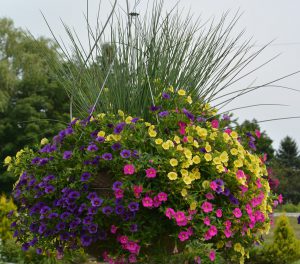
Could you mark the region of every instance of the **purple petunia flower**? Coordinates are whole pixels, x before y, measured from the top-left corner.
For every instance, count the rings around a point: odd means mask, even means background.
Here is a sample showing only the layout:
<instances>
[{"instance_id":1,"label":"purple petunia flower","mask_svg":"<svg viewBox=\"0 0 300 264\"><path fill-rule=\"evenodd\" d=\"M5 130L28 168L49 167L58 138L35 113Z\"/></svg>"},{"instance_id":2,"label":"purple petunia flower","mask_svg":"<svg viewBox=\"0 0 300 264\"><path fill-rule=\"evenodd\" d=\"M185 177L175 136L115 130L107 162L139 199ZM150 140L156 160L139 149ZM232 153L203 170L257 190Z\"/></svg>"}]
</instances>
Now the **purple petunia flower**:
<instances>
[{"instance_id":1,"label":"purple petunia flower","mask_svg":"<svg viewBox=\"0 0 300 264\"><path fill-rule=\"evenodd\" d=\"M122 215L124 213L125 209L122 205L117 205L115 208L115 213L118 215Z\"/></svg>"},{"instance_id":2,"label":"purple petunia flower","mask_svg":"<svg viewBox=\"0 0 300 264\"><path fill-rule=\"evenodd\" d=\"M61 221L62 220L65 220L69 218L71 215L71 213L67 212L63 212L60 216Z\"/></svg>"},{"instance_id":3,"label":"purple petunia flower","mask_svg":"<svg viewBox=\"0 0 300 264\"><path fill-rule=\"evenodd\" d=\"M216 179L215 182L217 185L222 186L224 185L224 181L221 179Z\"/></svg>"},{"instance_id":4,"label":"purple petunia flower","mask_svg":"<svg viewBox=\"0 0 300 264\"><path fill-rule=\"evenodd\" d=\"M60 222L56 225L56 229L60 231L60 230L64 230L66 227L66 226L65 222Z\"/></svg>"},{"instance_id":5,"label":"purple petunia flower","mask_svg":"<svg viewBox=\"0 0 300 264\"><path fill-rule=\"evenodd\" d=\"M140 119L136 117L135 119L134 117L131 121L131 123L135 123Z\"/></svg>"},{"instance_id":6,"label":"purple petunia flower","mask_svg":"<svg viewBox=\"0 0 300 264\"><path fill-rule=\"evenodd\" d=\"M132 212L138 211L139 209L139 203L135 202L130 202L128 205L129 210Z\"/></svg>"},{"instance_id":7,"label":"purple petunia flower","mask_svg":"<svg viewBox=\"0 0 300 264\"><path fill-rule=\"evenodd\" d=\"M38 229L38 233L41 234L43 234L46 230L46 224L45 223L41 223L41 224Z\"/></svg>"},{"instance_id":8,"label":"purple petunia flower","mask_svg":"<svg viewBox=\"0 0 300 264\"><path fill-rule=\"evenodd\" d=\"M167 111L163 111L158 114L160 118L161 117L165 117L169 115L169 112Z\"/></svg>"},{"instance_id":9,"label":"purple petunia flower","mask_svg":"<svg viewBox=\"0 0 300 264\"><path fill-rule=\"evenodd\" d=\"M112 150L116 151L120 149L121 148L121 144L118 142L115 143L111 146Z\"/></svg>"},{"instance_id":10,"label":"purple petunia flower","mask_svg":"<svg viewBox=\"0 0 300 264\"><path fill-rule=\"evenodd\" d=\"M63 154L63 159L65 159L66 160L71 158L72 156L72 151L65 151Z\"/></svg>"},{"instance_id":11,"label":"purple petunia flower","mask_svg":"<svg viewBox=\"0 0 300 264\"><path fill-rule=\"evenodd\" d=\"M87 206L84 202L83 204L81 204L78 210L78 213L81 213L86 210Z\"/></svg>"},{"instance_id":12,"label":"purple petunia flower","mask_svg":"<svg viewBox=\"0 0 300 264\"><path fill-rule=\"evenodd\" d=\"M45 176L42 180L45 182L48 182L54 180L55 178L55 176L53 175L49 175Z\"/></svg>"},{"instance_id":13,"label":"purple petunia flower","mask_svg":"<svg viewBox=\"0 0 300 264\"><path fill-rule=\"evenodd\" d=\"M99 207L102 205L103 201L104 200L98 197L97 197L91 200L91 202L92 206Z\"/></svg>"},{"instance_id":14,"label":"purple petunia flower","mask_svg":"<svg viewBox=\"0 0 300 264\"><path fill-rule=\"evenodd\" d=\"M231 194L230 193L229 198L230 202L235 205L238 205L239 203L238 199L236 198Z\"/></svg>"},{"instance_id":15,"label":"purple petunia flower","mask_svg":"<svg viewBox=\"0 0 300 264\"><path fill-rule=\"evenodd\" d=\"M167 100L170 99L170 95L164 92L162 94L162 98Z\"/></svg>"},{"instance_id":16,"label":"purple petunia flower","mask_svg":"<svg viewBox=\"0 0 300 264\"><path fill-rule=\"evenodd\" d=\"M112 160L112 158L113 158L111 153L105 153L102 155L102 159L107 160Z\"/></svg>"},{"instance_id":17,"label":"purple petunia flower","mask_svg":"<svg viewBox=\"0 0 300 264\"><path fill-rule=\"evenodd\" d=\"M137 232L138 230L138 225L136 224L131 224L130 227L130 231L133 232Z\"/></svg>"},{"instance_id":18,"label":"purple petunia flower","mask_svg":"<svg viewBox=\"0 0 300 264\"><path fill-rule=\"evenodd\" d=\"M39 163L40 159L39 157L36 157L32 159L31 162L32 165L37 164Z\"/></svg>"},{"instance_id":19,"label":"purple petunia flower","mask_svg":"<svg viewBox=\"0 0 300 264\"><path fill-rule=\"evenodd\" d=\"M91 245L92 241L92 237L91 237L87 235L82 235L80 241L81 239L81 242L82 246L87 247Z\"/></svg>"},{"instance_id":20,"label":"purple petunia flower","mask_svg":"<svg viewBox=\"0 0 300 264\"><path fill-rule=\"evenodd\" d=\"M126 124L125 122L120 122L122 123L117 124L114 129L114 133L116 134L120 134L123 130L125 128Z\"/></svg>"},{"instance_id":21,"label":"purple petunia flower","mask_svg":"<svg viewBox=\"0 0 300 264\"><path fill-rule=\"evenodd\" d=\"M105 141L105 137L97 137L96 140L97 142L101 143Z\"/></svg>"},{"instance_id":22,"label":"purple petunia flower","mask_svg":"<svg viewBox=\"0 0 300 264\"><path fill-rule=\"evenodd\" d=\"M97 194L96 192L90 192L87 196L88 199L91 200L99 196Z\"/></svg>"},{"instance_id":23,"label":"purple petunia flower","mask_svg":"<svg viewBox=\"0 0 300 264\"><path fill-rule=\"evenodd\" d=\"M60 239L61 241L65 241L69 240L70 236L70 234L66 232L61 234L60 235Z\"/></svg>"},{"instance_id":24,"label":"purple petunia flower","mask_svg":"<svg viewBox=\"0 0 300 264\"><path fill-rule=\"evenodd\" d=\"M105 206L102 210L103 213L107 215L108 215L112 214L114 210L113 209L111 206Z\"/></svg>"},{"instance_id":25,"label":"purple petunia flower","mask_svg":"<svg viewBox=\"0 0 300 264\"><path fill-rule=\"evenodd\" d=\"M52 214L51 212L48 216L48 219L53 219L58 217L60 215L58 213L54 212Z\"/></svg>"},{"instance_id":26,"label":"purple petunia flower","mask_svg":"<svg viewBox=\"0 0 300 264\"><path fill-rule=\"evenodd\" d=\"M126 149L125 149L121 151L120 154L122 158L130 158L131 154L131 151Z\"/></svg>"},{"instance_id":27,"label":"purple petunia flower","mask_svg":"<svg viewBox=\"0 0 300 264\"><path fill-rule=\"evenodd\" d=\"M36 254L41 255L43 251L42 250L41 248L37 248L36 250Z\"/></svg>"},{"instance_id":28,"label":"purple petunia flower","mask_svg":"<svg viewBox=\"0 0 300 264\"><path fill-rule=\"evenodd\" d=\"M38 241L38 240L35 236L29 243L30 246L34 246Z\"/></svg>"},{"instance_id":29,"label":"purple petunia flower","mask_svg":"<svg viewBox=\"0 0 300 264\"><path fill-rule=\"evenodd\" d=\"M189 111L187 109L183 108L182 111L187 117L189 119L192 121L196 120L195 119L195 116Z\"/></svg>"},{"instance_id":30,"label":"purple petunia flower","mask_svg":"<svg viewBox=\"0 0 300 264\"><path fill-rule=\"evenodd\" d=\"M40 210L40 214L46 214L51 211L51 208L48 206L43 206Z\"/></svg>"},{"instance_id":31,"label":"purple petunia flower","mask_svg":"<svg viewBox=\"0 0 300 264\"><path fill-rule=\"evenodd\" d=\"M90 225L92 222L93 221L93 217L91 216L86 216L83 220L83 224L86 225Z\"/></svg>"},{"instance_id":32,"label":"purple petunia flower","mask_svg":"<svg viewBox=\"0 0 300 264\"><path fill-rule=\"evenodd\" d=\"M114 191L120 189L122 187L123 183L119 181L115 181L117 182L114 182L112 188Z\"/></svg>"},{"instance_id":33,"label":"purple petunia flower","mask_svg":"<svg viewBox=\"0 0 300 264\"><path fill-rule=\"evenodd\" d=\"M29 230L33 233L34 233L38 232L39 227L37 223L31 223L29 227Z\"/></svg>"},{"instance_id":34,"label":"purple petunia flower","mask_svg":"<svg viewBox=\"0 0 300 264\"><path fill-rule=\"evenodd\" d=\"M223 120L228 121L230 120L230 116L226 114L223 115Z\"/></svg>"},{"instance_id":35,"label":"purple petunia flower","mask_svg":"<svg viewBox=\"0 0 300 264\"><path fill-rule=\"evenodd\" d=\"M98 224L93 223L93 224L90 225L88 229L89 233L93 234L97 233L98 228Z\"/></svg>"},{"instance_id":36,"label":"purple petunia flower","mask_svg":"<svg viewBox=\"0 0 300 264\"><path fill-rule=\"evenodd\" d=\"M97 145L93 144L91 144L87 147L87 151L92 152L94 152L98 150L98 149Z\"/></svg>"},{"instance_id":37,"label":"purple petunia flower","mask_svg":"<svg viewBox=\"0 0 300 264\"><path fill-rule=\"evenodd\" d=\"M196 120L199 122L206 122L206 118L202 117L199 116L199 118L198 116Z\"/></svg>"},{"instance_id":38,"label":"purple petunia flower","mask_svg":"<svg viewBox=\"0 0 300 264\"><path fill-rule=\"evenodd\" d=\"M94 139L95 138L96 138L99 131L98 130L94 130L94 131L90 133L90 137Z\"/></svg>"},{"instance_id":39,"label":"purple petunia flower","mask_svg":"<svg viewBox=\"0 0 300 264\"><path fill-rule=\"evenodd\" d=\"M47 158L40 158L38 165L41 166L42 166L48 163L49 159Z\"/></svg>"},{"instance_id":40,"label":"purple petunia flower","mask_svg":"<svg viewBox=\"0 0 300 264\"><path fill-rule=\"evenodd\" d=\"M21 248L23 251L28 251L28 250L30 247L29 243L24 243Z\"/></svg>"},{"instance_id":41,"label":"purple petunia flower","mask_svg":"<svg viewBox=\"0 0 300 264\"><path fill-rule=\"evenodd\" d=\"M71 191L68 195L69 198L74 199L78 199L80 197L80 193L77 191Z\"/></svg>"},{"instance_id":42,"label":"purple petunia flower","mask_svg":"<svg viewBox=\"0 0 300 264\"><path fill-rule=\"evenodd\" d=\"M225 188L223 192L223 195L228 196L230 195L230 190L227 188Z\"/></svg>"},{"instance_id":43,"label":"purple petunia flower","mask_svg":"<svg viewBox=\"0 0 300 264\"><path fill-rule=\"evenodd\" d=\"M81 176L81 180L82 182L87 181L90 179L91 175L91 173L87 172L83 172Z\"/></svg>"},{"instance_id":44,"label":"purple petunia flower","mask_svg":"<svg viewBox=\"0 0 300 264\"><path fill-rule=\"evenodd\" d=\"M160 108L161 110L161 106L156 106L152 105L150 108L150 111L154 112L159 110Z\"/></svg>"},{"instance_id":45,"label":"purple petunia flower","mask_svg":"<svg viewBox=\"0 0 300 264\"><path fill-rule=\"evenodd\" d=\"M45 193L50 194L48 193L53 193L55 191L55 187L51 185L49 185L45 187Z\"/></svg>"}]
</instances>

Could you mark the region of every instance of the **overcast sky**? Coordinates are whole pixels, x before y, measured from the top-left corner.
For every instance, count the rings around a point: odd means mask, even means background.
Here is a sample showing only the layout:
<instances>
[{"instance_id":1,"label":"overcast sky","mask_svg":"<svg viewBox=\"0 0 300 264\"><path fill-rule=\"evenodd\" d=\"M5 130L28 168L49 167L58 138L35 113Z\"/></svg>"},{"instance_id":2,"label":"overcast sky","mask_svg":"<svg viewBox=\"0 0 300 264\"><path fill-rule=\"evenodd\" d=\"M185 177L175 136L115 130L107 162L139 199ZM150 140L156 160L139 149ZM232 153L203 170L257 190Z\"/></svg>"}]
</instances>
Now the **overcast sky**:
<instances>
[{"instance_id":1,"label":"overcast sky","mask_svg":"<svg viewBox=\"0 0 300 264\"><path fill-rule=\"evenodd\" d=\"M262 82L275 79L293 72L300 70L300 13L300 0L247 0L181 0L179 6L205 20L213 17L218 18L225 12L229 10L233 13L240 9L243 14L236 28L236 32L246 28L245 39L252 38L258 47L274 39L273 43L264 54L248 69L251 69L275 55L281 53L280 57L273 62L254 74L252 78ZM64 31L60 19L70 26L75 28L80 38L87 44L84 14L86 10L86 0L0 0L0 17L8 17L13 19L16 26L28 29L34 36L51 36L40 12L44 13L53 31L64 38ZM263 120L280 117L300 116L300 93L271 88L267 88L263 91L255 92L233 103L228 109L238 106L260 103L277 103L288 104L290 107L260 107L236 111L235 114L239 116L240 120L256 118L258 120ZM294 137L300 147L300 119L286 120L262 123L261 128L266 131L274 141L273 147L277 148L281 139L287 135ZM300 89L300 74L281 81L280 85ZM99 0L89 0L89 12L95 16L98 8ZM144 12L147 0L141 0L136 10L139 14ZM165 0L165 9L172 8L177 1L171 0ZM102 0L102 7L106 12L110 7L110 1ZM126 0L118 0L119 6L124 6ZM135 0L129 0L130 4L134 6ZM105 21L105 11L102 15ZM241 87L247 83L240 83Z\"/></svg>"}]
</instances>

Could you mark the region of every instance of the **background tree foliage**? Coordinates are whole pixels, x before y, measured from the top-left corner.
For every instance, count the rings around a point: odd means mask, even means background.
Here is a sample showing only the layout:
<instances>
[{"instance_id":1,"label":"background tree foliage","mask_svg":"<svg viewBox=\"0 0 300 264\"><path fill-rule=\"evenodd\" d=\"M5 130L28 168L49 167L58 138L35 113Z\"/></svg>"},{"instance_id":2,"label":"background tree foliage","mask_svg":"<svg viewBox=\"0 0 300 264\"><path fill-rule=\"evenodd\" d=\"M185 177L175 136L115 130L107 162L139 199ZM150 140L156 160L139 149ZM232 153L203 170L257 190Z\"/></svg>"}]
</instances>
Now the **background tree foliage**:
<instances>
[{"instance_id":1,"label":"background tree foliage","mask_svg":"<svg viewBox=\"0 0 300 264\"><path fill-rule=\"evenodd\" d=\"M2 161L8 155L13 155L20 149L27 145L39 142L42 137L48 137L52 135L65 125L63 123L68 121L68 97L61 85L52 77L51 70L46 59L50 57L54 60L59 60L57 48L50 40L42 38L35 40L27 35L23 30L15 28L13 22L9 19L0 19L0 160ZM11 188L13 182L17 179L11 179L9 175L1 165L0 172L0 181L1 191L8 192Z\"/></svg>"}]
</instances>

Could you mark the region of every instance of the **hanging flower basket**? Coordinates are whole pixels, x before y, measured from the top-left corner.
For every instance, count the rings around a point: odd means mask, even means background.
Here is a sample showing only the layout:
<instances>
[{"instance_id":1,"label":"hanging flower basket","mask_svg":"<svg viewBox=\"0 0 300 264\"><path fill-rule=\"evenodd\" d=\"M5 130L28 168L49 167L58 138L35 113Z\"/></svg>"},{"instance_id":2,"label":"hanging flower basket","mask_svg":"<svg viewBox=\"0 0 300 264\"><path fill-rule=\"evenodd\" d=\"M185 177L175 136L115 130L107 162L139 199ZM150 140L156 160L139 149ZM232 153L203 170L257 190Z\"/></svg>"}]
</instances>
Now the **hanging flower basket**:
<instances>
[{"instance_id":1,"label":"hanging flower basket","mask_svg":"<svg viewBox=\"0 0 300 264\"><path fill-rule=\"evenodd\" d=\"M267 232L270 226L270 215L275 197L271 193L267 177L267 172L263 157L259 156L250 148L247 140L230 127L231 123L227 115L224 119L209 105L196 101L182 89L175 91L171 86L155 100L155 105L149 107L151 117L147 123L142 118L128 116L121 111L116 114L102 113L83 120L75 119L51 141L43 139L41 146L34 150L25 149L9 163L9 170L21 176L14 189L13 196L18 207L13 226L15 230L14 235L23 245L24 250L34 246L38 252L57 251L61 253L67 249L76 249L82 247L96 257L112 263L133 263L137 261L145 261L153 255L162 253L173 254L184 249L187 242L196 241L203 243L212 243L214 249L201 258L215 260L215 249L242 260L248 253L247 248L257 241L262 233ZM260 136L253 134L252 138Z\"/></svg>"}]
</instances>

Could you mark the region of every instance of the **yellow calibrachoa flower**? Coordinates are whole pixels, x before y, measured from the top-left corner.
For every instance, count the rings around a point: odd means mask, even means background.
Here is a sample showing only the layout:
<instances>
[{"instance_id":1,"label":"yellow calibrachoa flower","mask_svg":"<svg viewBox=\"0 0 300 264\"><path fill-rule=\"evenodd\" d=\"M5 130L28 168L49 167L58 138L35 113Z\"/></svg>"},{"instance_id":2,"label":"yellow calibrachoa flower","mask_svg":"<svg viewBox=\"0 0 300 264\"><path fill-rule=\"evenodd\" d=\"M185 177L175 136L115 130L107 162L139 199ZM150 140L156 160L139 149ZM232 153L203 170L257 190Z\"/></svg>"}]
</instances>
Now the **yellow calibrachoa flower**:
<instances>
[{"instance_id":1,"label":"yellow calibrachoa flower","mask_svg":"<svg viewBox=\"0 0 300 264\"><path fill-rule=\"evenodd\" d=\"M187 176L183 176L183 178L182 178L184 182L186 185L190 185L192 183L193 179L191 177Z\"/></svg>"},{"instance_id":2,"label":"yellow calibrachoa flower","mask_svg":"<svg viewBox=\"0 0 300 264\"><path fill-rule=\"evenodd\" d=\"M224 167L222 166L224 165L217 165L216 167L218 172L221 173L225 171Z\"/></svg>"},{"instance_id":3,"label":"yellow calibrachoa flower","mask_svg":"<svg viewBox=\"0 0 300 264\"><path fill-rule=\"evenodd\" d=\"M224 132L223 135L224 140L227 142L230 140L230 136L228 135L229 134Z\"/></svg>"},{"instance_id":4,"label":"yellow calibrachoa flower","mask_svg":"<svg viewBox=\"0 0 300 264\"><path fill-rule=\"evenodd\" d=\"M187 139L189 143L193 143L194 138L191 136L187 136Z\"/></svg>"},{"instance_id":5,"label":"yellow calibrachoa flower","mask_svg":"<svg viewBox=\"0 0 300 264\"><path fill-rule=\"evenodd\" d=\"M207 135L207 130L204 128L202 128L198 126L196 128L197 134L202 138L200 139L205 139Z\"/></svg>"},{"instance_id":6,"label":"yellow calibrachoa flower","mask_svg":"<svg viewBox=\"0 0 300 264\"><path fill-rule=\"evenodd\" d=\"M182 189L181 194L183 197L187 196L188 193L186 189L184 189L186 188Z\"/></svg>"},{"instance_id":7,"label":"yellow calibrachoa flower","mask_svg":"<svg viewBox=\"0 0 300 264\"><path fill-rule=\"evenodd\" d=\"M40 142L41 145L45 145L49 143L49 140L47 138L43 138Z\"/></svg>"},{"instance_id":8,"label":"yellow calibrachoa flower","mask_svg":"<svg viewBox=\"0 0 300 264\"><path fill-rule=\"evenodd\" d=\"M178 144L180 143L180 139L179 136L175 135L174 137L174 141Z\"/></svg>"},{"instance_id":9,"label":"yellow calibrachoa flower","mask_svg":"<svg viewBox=\"0 0 300 264\"><path fill-rule=\"evenodd\" d=\"M103 113L101 113L97 115L97 118L102 119L107 115ZM78 119L77 121L79 121ZM77 122L76 123L77 125Z\"/></svg>"},{"instance_id":10,"label":"yellow calibrachoa flower","mask_svg":"<svg viewBox=\"0 0 300 264\"><path fill-rule=\"evenodd\" d=\"M239 159L234 161L234 166L238 168L243 166L243 161L242 161Z\"/></svg>"},{"instance_id":11,"label":"yellow calibrachoa flower","mask_svg":"<svg viewBox=\"0 0 300 264\"><path fill-rule=\"evenodd\" d=\"M186 94L185 90L181 89L179 89L178 92L179 95L182 96L186 95Z\"/></svg>"},{"instance_id":12,"label":"yellow calibrachoa flower","mask_svg":"<svg viewBox=\"0 0 300 264\"><path fill-rule=\"evenodd\" d=\"M236 148L232 148L230 151L233 156L234 154L234 156L238 154L238 150Z\"/></svg>"},{"instance_id":13,"label":"yellow calibrachoa flower","mask_svg":"<svg viewBox=\"0 0 300 264\"><path fill-rule=\"evenodd\" d=\"M176 148L177 150L178 151L182 151L183 149L182 145L180 143L179 146L178 144Z\"/></svg>"},{"instance_id":14,"label":"yellow calibrachoa flower","mask_svg":"<svg viewBox=\"0 0 300 264\"><path fill-rule=\"evenodd\" d=\"M25 151L22 149L20 150L16 153L16 158L19 158Z\"/></svg>"},{"instance_id":15,"label":"yellow calibrachoa flower","mask_svg":"<svg viewBox=\"0 0 300 264\"><path fill-rule=\"evenodd\" d=\"M189 172L187 170L183 169L180 170L182 177L188 176Z\"/></svg>"},{"instance_id":16,"label":"yellow calibrachoa flower","mask_svg":"<svg viewBox=\"0 0 300 264\"><path fill-rule=\"evenodd\" d=\"M224 246L224 242L222 241L218 241L216 246L217 246L218 249L222 248Z\"/></svg>"},{"instance_id":17,"label":"yellow calibrachoa flower","mask_svg":"<svg viewBox=\"0 0 300 264\"><path fill-rule=\"evenodd\" d=\"M191 175L189 175L193 178L192 179L196 180L201 178L201 175L199 171L192 171Z\"/></svg>"},{"instance_id":18,"label":"yellow calibrachoa flower","mask_svg":"<svg viewBox=\"0 0 300 264\"><path fill-rule=\"evenodd\" d=\"M188 96L186 100L189 104L193 104L191 103L193 102L191 96Z\"/></svg>"},{"instance_id":19,"label":"yellow calibrachoa flower","mask_svg":"<svg viewBox=\"0 0 300 264\"><path fill-rule=\"evenodd\" d=\"M193 163L198 164L199 164L201 160L199 156L197 155L192 158Z\"/></svg>"},{"instance_id":20,"label":"yellow calibrachoa flower","mask_svg":"<svg viewBox=\"0 0 300 264\"><path fill-rule=\"evenodd\" d=\"M156 137L157 133L155 130L153 130L149 129L148 132L149 136L152 137Z\"/></svg>"},{"instance_id":21,"label":"yellow calibrachoa flower","mask_svg":"<svg viewBox=\"0 0 300 264\"><path fill-rule=\"evenodd\" d=\"M213 163L216 165L221 164L221 161L220 157L216 157L213 159Z\"/></svg>"},{"instance_id":22,"label":"yellow calibrachoa flower","mask_svg":"<svg viewBox=\"0 0 300 264\"><path fill-rule=\"evenodd\" d=\"M206 143L205 149L207 152L211 152L212 149L210 144L207 142Z\"/></svg>"},{"instance_id":23,"label":"yellow calibrachoa flower","mask_svg":"<svg viewBox=\"0 0 300 264\"><path fill-rule=\"evenodd\" d=\"M202 182L202 186L204 189L208 189L210 186L210 182L206 180Z\"/></svg>"},{"instance_id":24,"label":"yellow calibrachoa flower","mask_svg":"<svg viewBox=\"0 0 300 264\"><path fill-rule=\"evenodd\" d=\"M232 131L230 134L232 138L237 139L238 137L238 135L236 131Z\"/></svg>"},{"instance_id":25,"label":"yellow calibrachoa flower","mask_svg":"<svg viewBox=\"0 0 300 264\"><path fill-rule=\"evenodd\" d=\"M122 137L120 134L115 134L111 136L112 139L116 141L120 141Z\"/></svg>"},{"instance_id":26,"label":"yellow calibrachoa flower","mask_svg":"<svg viewBox=\"0 0 300 264\"><path fill-rule=\"evenodd\" d=\"M190 149L184 148L184 152L185 156L187 159L191 159L192 157L192 153Z\"/></svg>"},{"instance_id":27,"label":"yellow calibrachoa flower","mask_svg":"<svg viewBox=\"0 0 300 264\"><path fill-rule=\"evenodd\" d=\"M174 93L174 89L173 86L171 86L167 89L171 92Z\"/></svg>"},{"instance_id":28,"label":"yellow calibrachoa flower","mask_svg":"<svg viewBox=\"0 0 300 264\"><path fill-rule=\"evenodd\" d=\"M125 114L124 113L122 110L118 110L118 115L122 117L124 117Z\"/></svg>"},{"instance_id":29,"label":"yellow calibrachoa flower","mask_svg":"<svg viewBox=\"0 0 300 264\"><path fill-rule=\"evenodd\" d=\"M195 210L197 207L197 203L198 202L194 201L190 204L190 210Z\"/></svg>"},{"instance_id":30,"label":"yellow calibrachoa flower","mask_svg":"<svg viewBox=\"0 0 300 264\"><path fill-rule=\"evenodd\" d=\"M10 164L12 160L11 156L7 156L4 160L4 164L6 165Z\"/></svg>"},{"instance_id":31,"label":"yellow calibrachoa flower","mask_svg":"<svg viewBox=\"0 0 300 264\"><path fill-rule=\"evenodd\" d=\"M227 152L225 151L223 151L220 156L220 158L221 162L226 163L227 163L229 158Z\"/></svg>"},{"instance_id":32,"label":"yellow calibrachoa flower","mask_svg":"<svg viewBox=\"0 0 300 264\"><path fill-rule=\"evenodd\" d=\"M193 142L193 146L197 148L199 148L199 144L195 139Z\"/></svg>"},{"instance_id":33,"label":"yellow calibrachoa flower","mask_svg":"<svg viewBox=\"0 0 300 264\"><path fill-rule=\"evenodd\" d=\"M168 150L170 147L168 142L166 142L162 143L162 145L163 149Z\"/></svg>"},{"instance_id":34,"label":"yellow calibrachoa flower","mask_svg":"<svg viewBox=\"0 0 300 264\"><path fill-rule=\"evenodd\" d=\"M133 118L130 116L128 116L125 120L126 123L129 124L130 124Z\"/></svg>"},{"instance_id":35,"label":"yellow calibrachoa flower","mask_svg":"<svg viewBox=\"0 0 300 264\"><path fill-rule=\"evenodd\" d=\"M173 141L169 140L167 140L166 143L169 144L169 147L174 147L174 145Z\"/></svg>"},{"instance_id":36,"label":"yellow calibrachoa flower","mask_svg":"<svg viewBox=\"0 0 300 264\"><path fill-rule=\"evenodd\" d=\"M160 138L156 139L155 138L155 142L158 146L159 145L163 143L163 140Z\"/></svg>"},{"instance_id":37,"label":"yellow calibrachoa flower","mask_svg":"<svg viewBox=\"0 0 300 264\"><path fill-rule=\"evenodd\" d=\"M240 252L242 249L242 247L240 243L235 243L234 245L234 249L236 252Z\"/></svg>"},{"instance_id":38,"label":"yellow calibrachoa flower","mask_svg":"<svg viewBox=\"0 0 300 264\"><path fill-rule=\"evenodd\" d=\"M99 131L97 135L99 137L104 137L105 136L105 132L103 131Z\"/></svg>"},{"instance_id":39,"label":"yellow calibrachoa flower","mask_svg":"<svg viewBox=\"0 0 300 264\"><path fill-rule=\"evenodd\" d=\"M170 160L170 165L174 167L178 165L178 163L177 159L173 158L171 159Z\"/></svg>"},{"instance_id":40,"label":"yellow calibrachoa flower","mask_svg":"<svg viewBox=\"0 0 300 264\"><path fill-rule=\"evenodd\" d=\"M150 127L151 125L152 124L148 122L144 122L144 123L146 127Z\"/></svg>"},{"instance_id":41,"label":"yellow calibrachoa flower","mask_svg":"<svg viewBox=\"0 0 300 264\"><path fill-rule=\"evenodd\" d=\"M212 159L212 155L208 153L206 153L205 152L204 157L206 161L211 161Z\"/></svg>"},{"instance_id":42,"label":"yellow calibrachoa flower","mask_svg":"<svg viewBox=\"0 0 300 264\"><path fill-rule=\"evenodd\" d=\"M169 172L168 175L167 175L170 180L176 180L177 178L177 173L175 172Z\"/></svg>"}]
</instances>

